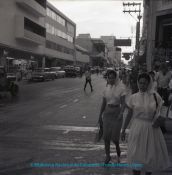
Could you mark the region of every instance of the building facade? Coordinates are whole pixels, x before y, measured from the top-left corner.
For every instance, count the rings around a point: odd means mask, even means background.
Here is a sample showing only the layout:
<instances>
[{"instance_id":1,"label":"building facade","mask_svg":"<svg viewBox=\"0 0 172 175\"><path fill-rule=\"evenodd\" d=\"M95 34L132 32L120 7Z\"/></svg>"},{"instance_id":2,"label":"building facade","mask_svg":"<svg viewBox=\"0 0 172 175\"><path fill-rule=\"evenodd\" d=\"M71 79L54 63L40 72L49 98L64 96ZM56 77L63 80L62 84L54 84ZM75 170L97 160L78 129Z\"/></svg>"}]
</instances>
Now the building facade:
<instances>
[{"instance_id":1,"label":"building facade","mask_svg":"<svg viewBox=\"0 0 172 175\"><path fill-rule=\"evenodd\" d=\"M104 42L106 45L108 51L107 58L108 56L108 60L110 63L111 64L114 66L119 66L121 61L121 49L120 49L115 46L114 45L115 36L101 36L101 38Z\"/></svg>"},{"instance_id":2,"label":"building facade","mask_svg":"<svg viewBox=\"0 0 172 175\"><path fill-rule=\"evenodd\" d=\"M54 7L54 6L47 2L47 6L46 11L47 14L45 19L46 33L46 37L45 50L47 62L47 66L56 66L72 64L74 63L76 58L75 47L75 46L76 24L71 20Z\"/></svg>"},{"instance_id":3,"label":"building facade","mask_svg":"<svg viewBox=\"0 0 172 175\"><path fill-rule=\"evenodd\" d=\"M52 5L45 0L0 0L0 20L1 24L0 33L0 65L6 66L6 64L11 65L14 63L19 65L24 64L27 66L31 64L35 64L34 67L44 67L57 66L69 64L73 64L76 58L75 47L76 24Z\"/></svg>"},{"instance_id":4,"label":"building facade","mask_svg":"<svg viewBox=\"0 0 172 175\"><path fill-rule=\"evenodd\" d=\"M14 58L31 60L33 59L33 55L39 59L43 56L44 49L46 37L46 31L44 23L44 19L46 15L46 0L33 0L29 1L25 0L2 0L0 3L0 20L1 24L0 33L0 49L1 65L7 65L6 57L11 58L10 61Z\"/></svg>"},{"instance_id":5,"label":"building facade","mask_svg":"<svg viewBox=\"0 0 172 175\"><path fill-rule=\"evenodd\" d=\"M170 0L163 0L155 1L145 0L144 3L144 13L145 13L144 17L145 17L143 25L143 34L145 34L146 41L146 53L147 65L147 69L150 70L153 68L153 65L157 66L161 64L163 62L171 63L172 65L172 1Z\"/></svg>"},{"instance_id":6,"label":"building facade","mask_svg":"<svg viewBox=\"0 0 172 175\"><path fill-rule=\"evenodd\" d=\"M91 38L91 35L89 34L79 34L76 39L77 46L78 45L79 45L84 48L89 52L90 61L89 61L91 66L93 67L96 66L103 67L106 63L107 62L106 57L106 50L105 43L99 38Z\"/></svg>"},{"instance_id":7,"label":"building facade","mask_svg":"<svg viewBox=\"0 0 172 175\"><path fill-rule=\"evenodd\" d=\"M85 49L78 45L74 46L76 47L76 65L79 66L83 67L87 64L89 64L90 60L89 52Z\"/></svg>"}]
</instances>

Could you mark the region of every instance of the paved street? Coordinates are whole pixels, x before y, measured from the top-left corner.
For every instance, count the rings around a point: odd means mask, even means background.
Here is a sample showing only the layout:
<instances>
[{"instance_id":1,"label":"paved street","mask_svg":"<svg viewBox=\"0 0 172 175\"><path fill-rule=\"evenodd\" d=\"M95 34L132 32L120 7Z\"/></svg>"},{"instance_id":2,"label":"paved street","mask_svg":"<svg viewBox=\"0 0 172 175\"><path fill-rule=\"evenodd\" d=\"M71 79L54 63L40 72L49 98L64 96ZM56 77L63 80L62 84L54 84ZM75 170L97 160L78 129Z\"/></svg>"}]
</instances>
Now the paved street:
<instances>
[{"instance_id":1,"label":"paved street","mask_svg":"<svg viewBox=\"0 0 172 175\"><path fill-rule=\"evenodd\" d=\"M53 163L80 164L84 165L89 164L103 163L104 157L104 151L103 142L95 143L94 139L97 127L96 124L101 103L101 95L106 83L102 76L93 75L93 83L94 91L91 93L89 85L84 93L83 89L84 78L67 78L44 82L30 83L20 82L20 94L18 98L11 101L10 100L0 107L0 153L1 157L0 162L0 174L9 175L54 175L58 174L63 175L78 175L83 174L96 175L101 174L105 175L118 174L124 175L131 174L131 170L125 168L109 167L74 167L31 167L31 163ZM122 151L121 163L126 163L126 143L122 143L120 144ZM172 156L172 137L170 132L165 136L167 141L170 154ZM116 155L114 147L112 145L112 163L116 163ZM167 171L158 174L167 175L172 174L171 168ZM171 128L170 122L168 124L168 128Z\"/></svg>"}]
</instances>

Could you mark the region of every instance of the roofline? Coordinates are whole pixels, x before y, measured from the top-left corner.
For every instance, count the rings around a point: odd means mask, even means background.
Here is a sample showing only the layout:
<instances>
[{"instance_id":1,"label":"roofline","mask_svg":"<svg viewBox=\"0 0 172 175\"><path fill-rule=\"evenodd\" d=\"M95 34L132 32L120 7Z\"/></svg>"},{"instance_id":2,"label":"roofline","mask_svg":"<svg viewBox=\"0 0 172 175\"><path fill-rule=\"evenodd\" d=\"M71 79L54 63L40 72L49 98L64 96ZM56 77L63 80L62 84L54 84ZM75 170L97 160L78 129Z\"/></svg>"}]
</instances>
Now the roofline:
<instances>
[{"instance_id":1,"label":"roofline","mask_svg":"<svg viewBox=\"0 0 172 175\"><path fill-rule=\"evenodd\" d=\"M60 11L53 5L49 2L47 0L47 7L50 8L59 14L61 17L65 18L65 19L76 27L76 23L75 23L69 18Z\"/></svg>"}]
</instances>

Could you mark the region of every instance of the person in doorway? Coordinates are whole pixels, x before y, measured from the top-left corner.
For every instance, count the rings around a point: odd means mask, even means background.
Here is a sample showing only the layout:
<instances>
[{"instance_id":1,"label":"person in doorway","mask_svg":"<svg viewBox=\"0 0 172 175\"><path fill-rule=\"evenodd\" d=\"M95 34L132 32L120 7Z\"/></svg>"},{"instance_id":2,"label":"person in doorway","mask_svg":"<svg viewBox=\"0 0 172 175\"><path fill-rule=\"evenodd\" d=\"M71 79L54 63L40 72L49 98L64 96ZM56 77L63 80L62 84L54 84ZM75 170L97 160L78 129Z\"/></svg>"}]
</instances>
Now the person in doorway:
<instances>
[{"instance_id":1,"label":"person in doorway","mask_svg":"<svg viewBox=\"0 0 172 175\"><path fill-rule=\"evenodd\" d=\"M157 117L163 103L163 101L159 94L151 91L151 79L148 73L141 73L138 78L138 84L139 92L135 93L136 94L131 95L127 103L128 109L128 114L124 123L121 135L121 139L125 141L125 135L126 135L125 131L132 117L133 118L131 124L128 139L127 158L129 164L140 164L143 166L138 168L134 168L133 175L140 175L143 170L146 175L150 175L154 172L165 169L165 168L169 167L170 163L167 149L164 137L160 128L154 128L153 125L154 122ZM156 107L156 100L154 94L158 102L158 107Z\"/></svg>"},{"instance_id":2,"label":"person in doorway","mask_svg":"<svg viewBox=\"0 0 172 175\"><path fill-rule=\"evenodd\" d=\"M109 71L107 77L108 81L108 85L106 87L104 92L103 93L103 99L100 111L99 117L99 121L100 125L103 125L103 136L105 148L105 153L106 155L104 163L107 164L109 163L111 159L110 152L110 143L112 140L116 147L117 157L117 162L120 162L120 158L121 152L119 143L121 126L122 126L122 119L124 108L124 103L125 97L123 96L124 92L124 87L120 81L117 74L114 70L110 70L112 71Z\"/></svg>"},{"instance_id":3,"label":"person in doorway","mask_svg":"<svg viewBox=\"0 0 172 175\"><path fill-rule=\"evenodd\" d=\"M85 79L84 92L86 89L86 87L89 82L89 84L91 89L91 93L93 91L93 87L91 81L91 72L90 68L88 68L85 73Z\"/></svg>"}]
</instances>

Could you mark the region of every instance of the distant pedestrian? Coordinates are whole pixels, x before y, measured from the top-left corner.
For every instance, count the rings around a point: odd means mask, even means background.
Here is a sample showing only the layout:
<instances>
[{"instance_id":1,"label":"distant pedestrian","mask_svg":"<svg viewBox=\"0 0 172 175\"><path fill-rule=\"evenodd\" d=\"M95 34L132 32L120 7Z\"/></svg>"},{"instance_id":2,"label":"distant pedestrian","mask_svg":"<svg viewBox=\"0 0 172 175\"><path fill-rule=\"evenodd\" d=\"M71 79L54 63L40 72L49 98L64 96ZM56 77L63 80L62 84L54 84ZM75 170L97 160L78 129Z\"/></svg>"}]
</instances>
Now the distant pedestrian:
<instances>
[{"instance_id":1,"label":"distant pedestrian","mask_svg":"<svg viewBox=\"0 0 172 175\"><path fill-rule=\"evenodd\" d=\"M103 127L103 138L104 140L106 157L104 163L107 164L111 160L110 151L110 143L112 140L116 147L117 157L117 161L120 162L120 158L121 152L119 144L120 132L122 124L122 119L124 108L124 98L123 94L125 90L124 89L120 81L119 80L117 73L115 71L111 70L110 72L109 70L107 77L108 81L108 85L107 85L103 94L103 100L100 111L99 118L99 123L104 126Z\"/></svg>"},{"instance_id":2,"label":"distant pedestrian","mask_svg":"<svg viewBox=\"0 0 172 175\"><path fill-rule=\"evenodd\" d=\"M171 77L171 75L170 71L169 71L167 66L166 63L163 63L162 65L161 63L160 70L157 77L158 91L159 95L161 96L164 101L164 105L167 109L169 105L168 96L169 98L169 92L168 88ZM165 124L165 122L164 122L161 127L163 133L166 133L167 131Z\"/></svg>"},{"instance_id":3,"label":"distant pedestrian","mask_svg":"<svg viewBox=\"0 0 172 175\"><path fill-rule=\"evenodd\" d=\"M146 172L146 175L151 175L152 172L162 170L166 168L170 165L168 153L164 137L162 133L160 128L153 128L153 122L157 117L163 103L163 101L159 94L151 91L151 78L147 73L139 74L138 81L139 92L131 95L127 103L128 107L128 113L122 130L121 137L122 140L125 140L125 131L132 117L132 122L130 128L128 139L127 158L129 164L140 164L144 167L137 168L133 168L133 175L140 175L142 171ZM158 102L158 107L156 107L156 100L154 94Z\"/></svg>"},{"instance_id":4,"label":"distant pedestrian","mask_svg":"<svg viewBox=\"0 0 172 175\"><path fill-rule=\"evenodd\" d=\"M170 105L168 103L168 97L169 95L168 90L168 86L171 78L171 74L169 70L168 72L168 68L166 64L164 63L162 64L161 65L160 70L158 74L157 80L158 86L158 92L164 101L165 102L164 105L166 106Z\"/></svg>"},{"instance_id":5,"label":"distant pedestrian","mask_svg":"<svg viewBox=\"0 0 172 175\"><path fill-rule=\"evenodd\" d=\"M138 76L139 72L138 74L138 69L135 67L133 67L132 72L131 70L130 77L129 78L132 91L132 94L136 93L137 91L138 93L138 89L137 80Z\"/></svg>"},{"instance_id":6,"label":"distant pedestrian","mask_svg":"<svg viewBox=\"0 0 172 175\"><path fill-rule=\"evenodd\" d=\"M88 68L85 73L85 79L84 92L86 89L86 87L88 83L89 83L91 90L92 91L93 91L93 87L91 81L91 72L90 68Z\"/></svg>"},{"instance_id":7,"label":"distant pedestrian","mask_svg":"<svg viewBox=\"0 0 172 175\"><path fill-rule=\"evenodd\" d=\"M155 78L155 72L154 71L150 71L149 74L151 76L152 80L152 91L156 91L157 93L157 82Z\"/></svg>"},{"instance_id":8,"label":"distant pedestrian","mask_svg":"<svg viewBox=\"0 0 172 175\"><path fill-rule=\"evenodd\" d=\"M99 68L97 66L96 71L97 77L99 73Z\"/></svg>"}]
</instances>

